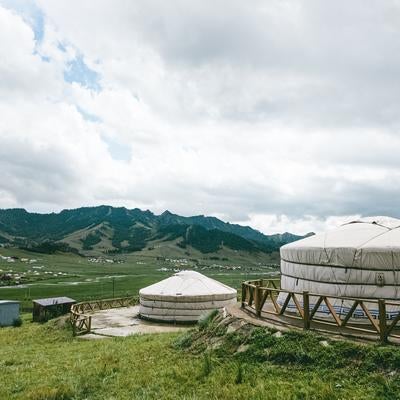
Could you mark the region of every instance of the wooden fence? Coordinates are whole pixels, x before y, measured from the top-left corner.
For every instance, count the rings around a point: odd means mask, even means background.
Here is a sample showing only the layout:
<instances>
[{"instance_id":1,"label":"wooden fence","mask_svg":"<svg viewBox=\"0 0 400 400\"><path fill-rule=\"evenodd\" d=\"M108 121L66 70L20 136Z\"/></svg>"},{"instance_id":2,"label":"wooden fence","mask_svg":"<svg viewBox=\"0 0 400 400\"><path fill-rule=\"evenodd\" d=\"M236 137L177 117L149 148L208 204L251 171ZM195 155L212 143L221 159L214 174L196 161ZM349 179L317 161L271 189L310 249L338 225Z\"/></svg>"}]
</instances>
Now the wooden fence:
<instances>
[{"instance_id":1,"label":"wooden fence","mask_svg":"<svg viewBox=\"0 0 400 400\"><path fill-rule=\"evenodd\" d=\"M89 313L101 310L131 306L137 304L138 298L136 297L126 297L122 298L116 298L112 299L96 300L92 301L82 302L72 305L70 312L70 320L73 330L73 336L90 333L91 329L92 317Z\"/></svg>"},{"instance_id":2,"label":"wooden fence","mask_svg":"<svg viewBox=\"0 0 400 400\"><path fill-rule=\"evenodd\" d=\"M287 323L293 322L297 326L301 325L305 329L324 330L323 327L328 327L331 331L352 336L364 336L378 338L382 344L391 340L397 343L400 339L400 333L398 324L400 320L400 302L377 299L367 299L333 296L327 296L306 292L296 292L280 289L280 280L260 280L247 281L242 283L242 308L246 309L260 318L273 319L277 317ZM341 308L339 313L333 304L338 301L349 306ZM320 316L322 307L325 311L323 317ZM387 309L391 310L388 315ZM288 310L289 305L292 310ZM359 318L362 313L362 319Z\"/></svg>"}]
</instances>

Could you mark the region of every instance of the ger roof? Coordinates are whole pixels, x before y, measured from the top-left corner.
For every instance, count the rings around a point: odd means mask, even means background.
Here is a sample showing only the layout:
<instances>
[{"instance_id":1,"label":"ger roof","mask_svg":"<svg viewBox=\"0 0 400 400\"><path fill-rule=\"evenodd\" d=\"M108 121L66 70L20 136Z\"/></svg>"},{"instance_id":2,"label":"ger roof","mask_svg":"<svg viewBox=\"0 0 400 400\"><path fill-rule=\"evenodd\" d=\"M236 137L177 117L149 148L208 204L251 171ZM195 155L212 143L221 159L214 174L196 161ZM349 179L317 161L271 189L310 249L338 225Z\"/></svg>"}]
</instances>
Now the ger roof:
<instances>
[{"instance_id":1,"label":"ger roof","mask_svg":"<svg viewBox=\"0 0 400 400\"><path fill-rule=\"evenodd\" d=\"M0 300L0 304L18 304L21 302L14 300Z\"/></svg>"},{"instance_id":2,"label":"ger roof","mask_svg":"<svg viewBox=\"0 0 400 400\"><path fill-rule=\"evenodd\" d=\"M380 245L387 243L385 238L391 238L392 243L395 236L397 247L399 247L400 229L400 220L395 218L380 216L362 218L346 223L332 230L314 235L282 246L281 250L300 248L352 248L371 247L375 245L375 239Z\"/></svg>"},{"instance_id":3,"label":"ger roof","mask_svg":"<svg viewBox=\"0 0 400 400\"><path fill-rule=\"evenodd\" d=\"M300 264L327 265L376 269L398 268L400 261L400 220L389 217L376 216L364 218L344 224L332 230L290 243L281 247L280 252L282 261Z\"/></svg>"},{"instance_id":4,"label":"ger roof","mask_svg":"<svg viewBox=\"0 0 400 400\"><path fill-rule=\"evenodd\" d=\"M168 278L157 283L141 289L139 293L143 295L181 296L196 296L219 295L223 295L236 294L236 290L213 279L207 277L195 271L181 271Z\"/></svg>"},{"instance_id":5,"label":"ger roof","mask_svg":"<svg viewBox=\"0 0 400 400\"><path fill-rule=\"evenodd\" d=\"M64 304L73 303L77 302L75 300L68 297L56 297L52 298L48 298L40 299L33 300L33 303L36 303L43 306L48 306L58 304Z\"/></svg>"}]
</instances>

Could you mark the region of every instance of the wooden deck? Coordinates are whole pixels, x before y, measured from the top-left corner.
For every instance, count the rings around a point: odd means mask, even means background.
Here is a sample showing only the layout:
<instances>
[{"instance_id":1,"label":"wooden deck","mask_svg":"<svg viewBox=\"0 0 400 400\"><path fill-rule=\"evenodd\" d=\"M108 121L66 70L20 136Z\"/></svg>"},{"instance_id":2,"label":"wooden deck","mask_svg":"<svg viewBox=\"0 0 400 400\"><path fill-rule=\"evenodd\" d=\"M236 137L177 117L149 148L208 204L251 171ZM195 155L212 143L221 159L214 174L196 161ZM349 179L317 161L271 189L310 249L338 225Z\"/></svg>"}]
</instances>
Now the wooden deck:
<instances>
[{"instance_id":1,"label":"wooden deck","mask_svg":"<svg viewBox=\"0 0 400 400\"><path fill-rule=\"evenodd\" d=\"M279 280L256 280L244 282L242 286L242 299L240 312L251 322L262 321L275 328L312 330L332 336L385 343L400 344L400 302L370 299L363 299L329 296L305 292L293 292L280 289ZM336 300L344 301L352 305L338 312L333 305ZM395 313L391 312L389 320L387 311L389 307L398 309ZM322 306L326 310L324 314L320 312ZM281 303L277 300L281 294ZM310 299L313 299L313 305L310 304ZM287 309L291 303L291 310ZM362 313L362 319L358 316Z\"/></svg>"}]
</instances>

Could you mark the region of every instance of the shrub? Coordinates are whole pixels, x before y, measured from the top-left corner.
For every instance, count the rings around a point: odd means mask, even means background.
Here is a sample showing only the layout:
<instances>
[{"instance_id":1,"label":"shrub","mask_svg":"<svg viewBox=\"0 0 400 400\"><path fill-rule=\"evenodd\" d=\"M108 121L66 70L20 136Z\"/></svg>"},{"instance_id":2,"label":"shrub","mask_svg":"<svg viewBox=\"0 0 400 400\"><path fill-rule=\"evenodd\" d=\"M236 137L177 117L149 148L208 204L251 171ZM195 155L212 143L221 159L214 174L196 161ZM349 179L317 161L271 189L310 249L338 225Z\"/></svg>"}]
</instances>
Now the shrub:
<instances>
[{"instance_id":1,"label":"shrub","mask_svg":"<svg viewBox=\"0 0 400 400\"><path fill-rule=\"evenodd\" d=\"M201 316L198 322L200 329L204 329L207 328L212 321L216 316L218 314L218 310L216 309L208 313Z\"/></svg>"},{"instance_id":2,"label":"shrub","mask_svg":"<svg viewBox=\"0 0 400 400\"><path fill-rule=\"evenodd\" d=\"M18 317L14 319L13 322L13 327L20 327L22 324L22 319L19 317Z\"/></svg>"},{"instance_id":3,"label":"shrub","mask_svg":"<svg viewBox=\"0 0 400 400\"><path fill-rule=\"evenodd\" d=\"M173 344L175 348L180 349L185 349L191 346L192 342L192 333L189 331L178 337Z\"/></svg>"}]
</instances>

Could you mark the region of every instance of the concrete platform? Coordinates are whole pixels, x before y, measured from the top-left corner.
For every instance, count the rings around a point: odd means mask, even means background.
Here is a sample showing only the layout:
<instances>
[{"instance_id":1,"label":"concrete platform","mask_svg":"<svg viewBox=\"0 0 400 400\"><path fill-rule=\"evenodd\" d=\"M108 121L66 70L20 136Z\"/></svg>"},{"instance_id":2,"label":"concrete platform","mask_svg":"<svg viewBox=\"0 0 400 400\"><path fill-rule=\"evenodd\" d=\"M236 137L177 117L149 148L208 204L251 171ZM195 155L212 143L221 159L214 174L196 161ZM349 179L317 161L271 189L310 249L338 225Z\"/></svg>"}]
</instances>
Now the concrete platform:
<instances>
[{"instance_id":1,"label":"concrete platform","mask_svg":"<svg viewBox=\"0 0 400 400\"><path fill-rule=\"evenodd\" d=\"M143 320L139 318L139 306L134 306L130 307L126 307L110 309L99 311L92 314L92 330L90 334L81 336L82 339L97 339L107 337L125 337L130 335L172 332L178 332L186 330L190 328L190 326L184 326L160 323L156 323Z\"/></svg>"}]
</instances>

